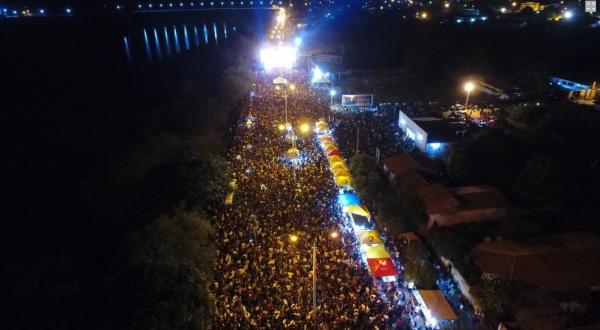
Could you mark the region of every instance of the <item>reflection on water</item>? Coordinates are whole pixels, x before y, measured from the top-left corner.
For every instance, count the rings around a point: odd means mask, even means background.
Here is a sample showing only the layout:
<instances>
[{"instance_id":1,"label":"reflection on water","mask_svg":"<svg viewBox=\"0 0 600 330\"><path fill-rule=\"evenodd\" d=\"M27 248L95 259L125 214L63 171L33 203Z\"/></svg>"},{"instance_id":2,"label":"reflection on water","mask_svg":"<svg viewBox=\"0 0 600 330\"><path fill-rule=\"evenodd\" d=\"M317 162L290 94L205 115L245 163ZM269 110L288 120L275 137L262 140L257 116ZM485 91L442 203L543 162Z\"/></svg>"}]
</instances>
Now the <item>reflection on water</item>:
<instances>
[{"instance_id":1,"label":"reflection on water","mask_svg":"<svg viewBox=\"0 0 600 330\"><path fill-rule=\"evenodd\" d=\"M173 26L173 30L175 45L175 49L177 53L180 53L181 51L180 47L178 34L176 26Z\"/></svg>"},{"instance_id":2,"label":"reflection on water","mask_svg":"<svg viewBox=\"0 0 600 330\"><path fill-rule=\"evenodd\" d=\"M190 45L189 38L188 34L187 27L185 24L183 27L184 35L184 39L186 50L190 50Z\"/></svg>"},{"instance_id":3,"label":"reflection on water","mask_svg":"<svg viewBox=\"0 0 600 330\"><path fill-rule=\"evenodd\" d=\"M172 57L171 47L169 37L168 31L166 25L163 29L165 38L165 43L167 55L170 60Z\"/></svg>"},{"instance_id":4,"label":"reflection on water","mask_svg":"<svg viewBox=\"0 0 600 330\"><path fill-rule=\"evenodd\" d=\"M205 44L208 44L208 32L206 24L203 24L203 31Z\"/></svg>"},{"instance_id":5,"label":"reflection on water","mask_svg":"<svg viewBox=\"0 0 600 330\"><path fill-rule=\"evenodd\" d=\"M163 59L162 56L162 52L161 47L156 28L154 28L153 31L155 44L156 50L158 57L158 59L161 63Z\"/></svg>"},{"instance_id":6,"label":"reflection on water","mask_svg":"<svg viewBox=\"0 0 600 330\"><path fill-rule=\"evenodd\" d=\"M124 45L125 55L128 62L130 62L132 61L131 50L130 52L128 37L126 36L123 37Z\"/></svg>"},{"instance_id":7,"label":"reflection on water","mask_svg":"<svg viewBox=\"0 0 600 330\"><path fill-rule=\"evenodd\" d=\"M149 43L148 36L146 29L143 30L143 31L145 47L147 56L148 62L153 63L153 62L150 45Z\"/></svg>"},{"instance_id":8,"label":"reflection on water","mask_svg":"<svg viewBox=\"0 0 600 330\"><path fill-rule=\"evenodd\" d=\"M213 29L215 41L215 43L219 44L218 43L218 35L216 23L213 23Z\"/></svg>"},{"instance_id":9,"label":"reflection on water","mask_svg":"<svg viewBox=\"0 0 600 330\"><path fill-rule=\"evenodd\" d=\"M142 38L136 40L136 34L123 36L123 47L126 60L130 62L144 61L142 54L135 54L132 49L142 49L134 46L143 42L145 51L145 59L147 63L163 62L163 53L169 59L173 58L173 50L177 54L214 43L214 45L218 45L220 34L225 41L228 37L228 30L227 23L218 24L215 22L212 23L212 36L215 38L209 38L208 23L202 23L202 37L205 41L202 45L200 34L196 25L192 25L188 26L188 24L168 26L162 26L162 33L159 33L161 26L155 26L143 28L142 33L137 35ZM182 33L183 50L179 38L179 33ZM236 32L236 26L233 26L231 31ZM147 34L150 29L151 35ZM142 59L138 58L142 55Z\"/></svg>"}]
</instances>

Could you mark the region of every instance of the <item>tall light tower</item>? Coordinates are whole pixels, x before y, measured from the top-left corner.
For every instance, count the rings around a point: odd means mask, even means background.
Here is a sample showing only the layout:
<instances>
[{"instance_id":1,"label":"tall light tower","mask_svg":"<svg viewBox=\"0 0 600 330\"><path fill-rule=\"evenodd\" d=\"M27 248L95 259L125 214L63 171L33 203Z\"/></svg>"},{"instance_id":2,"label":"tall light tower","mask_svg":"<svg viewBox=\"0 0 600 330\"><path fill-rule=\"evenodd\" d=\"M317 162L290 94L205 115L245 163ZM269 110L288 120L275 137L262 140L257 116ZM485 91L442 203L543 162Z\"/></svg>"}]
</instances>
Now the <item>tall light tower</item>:
<instances>
[{"instance_id":1,"label":"tall light tower","mask_svg":"<svg viewBox=\"0 0 600 330\"><path fill-rule=\"evenodd\" d=\"M471 92L475 89L475 85L473 82L469 81L470 82L466 82L464 86L464 90L465 90L467 94L466 95L465 106L465 110L467 110L468 106L469 97Z\"/></svg>"}]
</instances>

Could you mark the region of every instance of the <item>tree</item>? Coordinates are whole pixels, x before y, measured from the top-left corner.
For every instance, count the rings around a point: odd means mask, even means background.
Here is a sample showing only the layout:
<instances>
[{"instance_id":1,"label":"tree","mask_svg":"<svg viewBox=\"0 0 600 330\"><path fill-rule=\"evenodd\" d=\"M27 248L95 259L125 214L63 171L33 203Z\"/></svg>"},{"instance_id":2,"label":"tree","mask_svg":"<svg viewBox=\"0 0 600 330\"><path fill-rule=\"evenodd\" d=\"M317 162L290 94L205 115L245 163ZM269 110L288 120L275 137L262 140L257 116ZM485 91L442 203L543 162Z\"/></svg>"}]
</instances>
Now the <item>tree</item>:
<instances>
[{"instance_id":1,"label":"tree","mask_svg":"<svg viewBox=\"0 0 600 330\"><path fill-rule=\"evenodd\" d=\"M413 248L408 250L406 260L404 273L407 280L409 281L413 281L415 285L418 289L435 289L436 287L435 272L432 263L426 250L423 247L420 246Z\"/></svg>"},{"instance_id":2,"label":"tree","mask_svg":"<svg viewBox=\"0 0 600 330\"><path fill-rule=\"evenodd\" d=\"M182 153L165 161L148 173L142 188L148 204L160 213L167 212L172 212L178 209L189 209L200 210L220 202L224 195L224 190L227 183L224 173L225 163L220 157L212 153L191 151Z\"/></svg>"},{"instance_id":3,"label":"tree","mask_svg":"<svg viewBox=\"0 0 600 330\"><path fill-rule=\"evenodd\" d=\"M375 159L364 154L357 154L352 159L350 166L356 188L361 197L372 201L376 199L384 190L388 184L382 169L376 162Z\"/></svg>"},{"instance_id":4,"label":"tree","mask_svg":"<svg viewBox=\"0 0 600 330\"><path fill-rule=\"evenodd\" d=\"M548 156L538 156L529 160L526 166L519 174L515 182L514 189L516 194L525 200L533 204L547 206L560 206L564 204L566 193L569 191L567 187L567 180L562 171L559 163L556 158Z\"/></svg>"},{"instance_id":5,"label":"tree","mask_svg":"<svg viewBox=\"0 0 600 330\"><path fill-rule=\"evenodd\" d=\"M209 289L213 274L213 268L216 256L212 238L213 232L209 222L196 212L180 212L172 216L160 216L137 232L129 240L119 264L117 274L109 280L104 291L107 293L105 304L108 314L100 317L108 319L107 328L147 329L205 329L211 320L214 300Z\"/></svg>"},{"instance_id":6,"label":"tree","mask_svg":"<svg viewBox=\"0 0 600 330\"><path fill-rule=\"evenodd\" d=\"M473 287L473 294L477 302L487 319L496 319L504 314L509 306L511 290L509 282L499 279L495 279L483 278L479 284Z\"/></svg>"}]
</instances>

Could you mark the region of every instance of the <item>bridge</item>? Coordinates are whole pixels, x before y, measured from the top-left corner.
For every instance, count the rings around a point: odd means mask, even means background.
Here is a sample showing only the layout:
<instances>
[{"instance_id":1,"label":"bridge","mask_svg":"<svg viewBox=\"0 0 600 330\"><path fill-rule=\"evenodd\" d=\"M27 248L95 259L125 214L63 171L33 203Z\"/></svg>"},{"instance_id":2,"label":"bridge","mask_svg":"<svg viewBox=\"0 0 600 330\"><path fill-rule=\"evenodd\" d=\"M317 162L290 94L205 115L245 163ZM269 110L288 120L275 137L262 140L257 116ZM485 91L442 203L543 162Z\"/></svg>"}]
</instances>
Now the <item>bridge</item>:
<instances>
[{"instance_id":1,"label":"bridge","mask_svg":"<svg viewBox=\"0 0 600 330\"><path fill-rule=\"evenodd\" d=\"M271 0L267 1L263 0L257 0L245 1L241 0L235 1L213 1L172 2L148 3L139 3L131 8L121 5L116 5L115 8L117 12L125 11L128 10L133 13L179 12L181 12L215 10L254 10L256 9L271 10L277 9L277 6L283 5L284 1L275 1Z\"/></svg>"}]
</instances>

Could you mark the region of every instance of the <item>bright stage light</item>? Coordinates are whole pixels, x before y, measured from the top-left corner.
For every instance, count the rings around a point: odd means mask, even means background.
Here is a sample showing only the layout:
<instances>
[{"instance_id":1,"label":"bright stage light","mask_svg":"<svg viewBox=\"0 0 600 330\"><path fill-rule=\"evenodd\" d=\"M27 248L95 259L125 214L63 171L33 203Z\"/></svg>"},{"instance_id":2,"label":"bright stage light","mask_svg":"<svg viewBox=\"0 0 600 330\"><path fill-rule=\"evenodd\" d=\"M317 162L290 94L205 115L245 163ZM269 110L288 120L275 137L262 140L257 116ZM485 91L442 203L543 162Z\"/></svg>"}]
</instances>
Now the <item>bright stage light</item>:
<instances>
[{"instance_id":1,"label":"bright stage light","mask_svg":"<svg viewBox=\"0 0 600 330\"><path fill-rule=\"evenodd\" d=\"M301 45L302 41L302 39L300 38L295 38L294 43L297 47Z\"/></svg>"},{"instance_id":2,"label":"bright stage light","mask_svg":"<svg viewBox=\"0 0 600 330\"><path fill-rule=\"evenodd\" d=\"M573 17L573 13L570 11L566 11L563 16L564 16L565 19L569 19Z\"/></svg>"},{"instance_id":3,"label":"bright stage light","mask_svg":"<svg viewBox=\"0 0 600 330\"><path fill-rule=\"evenodd\" d=\"M266 71L268 71L275 68L290 69L294 66L297 56L297 51L295 48L287 46L277 46L273 47L269 47L265 48L260 51L260 59Z\"/></svg>"}]
</instances>

